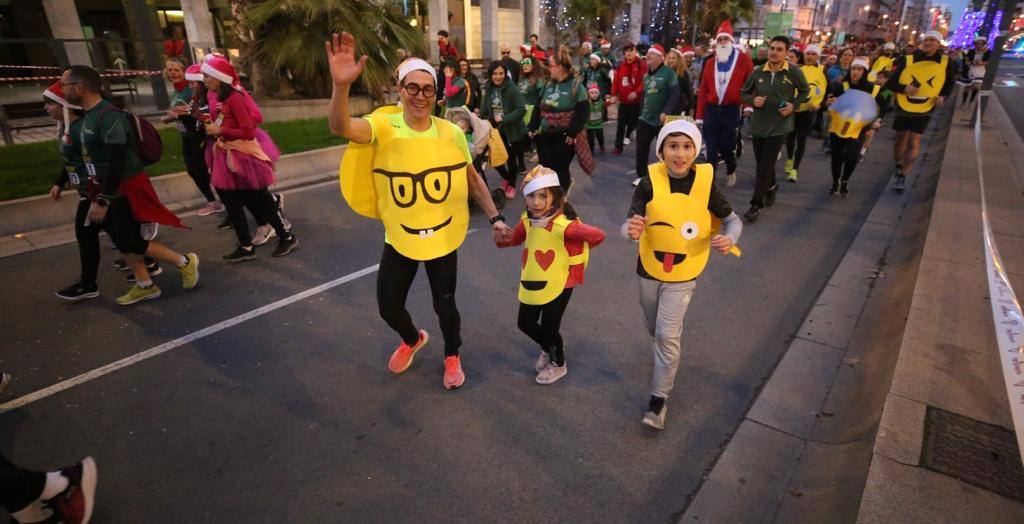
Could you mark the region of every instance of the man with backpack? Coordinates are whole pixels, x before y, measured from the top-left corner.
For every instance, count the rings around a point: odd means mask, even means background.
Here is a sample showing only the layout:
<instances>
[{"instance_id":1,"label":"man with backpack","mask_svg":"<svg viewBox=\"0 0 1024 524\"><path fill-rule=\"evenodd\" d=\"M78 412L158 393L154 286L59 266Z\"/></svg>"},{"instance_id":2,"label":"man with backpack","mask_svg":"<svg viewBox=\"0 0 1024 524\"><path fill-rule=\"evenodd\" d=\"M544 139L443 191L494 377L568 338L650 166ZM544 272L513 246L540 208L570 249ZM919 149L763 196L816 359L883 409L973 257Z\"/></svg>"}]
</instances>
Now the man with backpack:
<instances>
[{"instance_id":1,"label":"man with backpack","mask_svg":"<svg viewBox=\"0 0 1024 524\"><path fill-rule=\"evenodd\" d=\"M183 255L152 239L152 234L143 232L143 223L162 224L185 228L180 220L160 202L144 170L144 159L151 164L159 157L152 129L135 116L121 111L101 96L101 82L99 74L90 67L77 65L64 70L60 83L68 102L82 107L85 112L80 130L81 160L88 177L95 181L90 197L91 202L85 219L91 223L102 223L135 276L135 282L129 291L116 299L117 304L126 305L159 297L162 291L154 284L144 261L144 255L169 263L178 268L184 289L193 289L198 281L198 257L193 253Z\"/></svg>"}]
</instances>

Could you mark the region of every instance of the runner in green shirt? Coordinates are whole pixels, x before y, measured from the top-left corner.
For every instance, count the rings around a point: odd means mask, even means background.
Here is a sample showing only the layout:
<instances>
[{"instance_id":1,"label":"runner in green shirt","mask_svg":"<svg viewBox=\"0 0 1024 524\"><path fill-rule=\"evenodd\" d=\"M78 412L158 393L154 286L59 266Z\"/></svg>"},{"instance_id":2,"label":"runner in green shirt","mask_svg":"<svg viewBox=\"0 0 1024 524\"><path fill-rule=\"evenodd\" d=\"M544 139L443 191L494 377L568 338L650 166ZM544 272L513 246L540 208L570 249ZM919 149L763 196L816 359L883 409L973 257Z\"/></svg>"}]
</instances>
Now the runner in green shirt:
<instances>
[{"instance_id":1,"label":"runner in green shirt","mask_svg":"<svg viewBox=\"0 0 1024 524\"><path fill-rule=\"evenodd\" d=\"M637 128L636 171L635 184L648 174L648 165L650 161L650 147L664 123L664 118L671 109L676 107L680 94L678 78L674 70L664 65L665 52L661 44L654 44L648 51L645 57L649 69L643 80L643 99Z\"/></svg>"}]
</instances>

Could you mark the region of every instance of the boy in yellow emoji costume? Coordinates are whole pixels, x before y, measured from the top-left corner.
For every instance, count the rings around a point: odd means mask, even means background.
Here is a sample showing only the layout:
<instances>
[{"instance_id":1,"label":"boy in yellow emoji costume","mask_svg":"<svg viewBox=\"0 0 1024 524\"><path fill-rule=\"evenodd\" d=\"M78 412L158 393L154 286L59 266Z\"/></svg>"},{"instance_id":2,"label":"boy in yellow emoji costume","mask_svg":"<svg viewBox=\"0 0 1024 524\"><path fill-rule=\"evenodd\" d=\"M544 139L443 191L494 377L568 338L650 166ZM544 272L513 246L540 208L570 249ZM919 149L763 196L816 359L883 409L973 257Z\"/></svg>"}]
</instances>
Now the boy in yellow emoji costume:
<instances>
[{"instance_id":1,"label":"boy in yellow emoji costume","mask_svg":"<svg viewBox=\"0 0 1024 524\"><path fill-rule=\"evenodd\" d=\"M664 429L667 408L666 401L673 386L680 359L683 321L695 287L696 279L704 269L712 249L722 254L741 255L735 245L742 232L742 222L714 183L711 164L693 164L701 145L702 137L695 125L687 121L677 120L665 125L657 136L656 153L661 162L650 165L648 176L641 179L635 190L622 234L625 238L639 243L638 264L640 302L649 332L654 338L654 369L650 401L642 420L643 424L658 429ZM724 233L717 232L724 225Z\"/></svg>"},{"instance_id":2,"label":"boy in yellow emoji costume","mask_svg":"<svg viewBox=\"0 0 1024 524\"><path fill-rule=\"evenodd\" d=\"M471 194L492 222L495 238L505 237L511 231L495 208L485 183L474 168L464 133L452 123L432 116L437 92L436 72L422 59L407 59L397 69L401 106L380 109L365 118L350 118L349 89L365 67L367 56L356 59L354 38L346 32L325 43L333 84L329 123L332 133L350 140L339 172L343 197L358 214L382 220L385 228L385 244L378 271L377 296L381 317L403 340L390 358L389 369L398 375L410 367L417 352L426 345L430 337L424 329L417 330L404 304L420 264L425 266L445 343L443 386L447 389L460 388L465 380L460 353L460 316L455 303L458 248L466 236L469 221L468 198Z\"/></svg>"},{"instance_id":3,"label":"boy in yellow emoji costume","mask_svg":"<svg viewBox=\"0 0 1024 524\"><path fill-rule=\"evenodd\" d=\"M534 367L537 372L536 383L550 384L567 375L563 340L560 334L561 321L575 287L583 283L585 270L589 260L589 250L603 242L606 234L600 229L583 223L566 199L555 171L539 164L525 178L523 191L527 208L510 238L497 241L498 247L513 247L525 244L522 256L522 266L518 296L520 303L518 318L518 328L541 347L541 352Z\"/></svg>"}]
</instances>

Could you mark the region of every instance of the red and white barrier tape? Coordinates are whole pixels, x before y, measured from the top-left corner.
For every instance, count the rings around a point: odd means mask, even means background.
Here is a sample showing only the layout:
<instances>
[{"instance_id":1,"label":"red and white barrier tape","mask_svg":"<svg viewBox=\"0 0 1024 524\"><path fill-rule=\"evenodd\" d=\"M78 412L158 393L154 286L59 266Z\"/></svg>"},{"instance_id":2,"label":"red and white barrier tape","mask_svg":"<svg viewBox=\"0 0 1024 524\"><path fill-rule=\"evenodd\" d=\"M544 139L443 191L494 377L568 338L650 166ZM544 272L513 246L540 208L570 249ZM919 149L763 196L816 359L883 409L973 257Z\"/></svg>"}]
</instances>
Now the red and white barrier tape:
<instances>
[{"instance_id":1,"label":"red and white barrier tape","mask_svg":"<svg viewBox=\"0 0 1024 524\"><path fill-rule=\"evenodd\" d=\"M991 307L1000 360L1012 418L1022 460L1024 460L1024 314L1012 287L997 248L989 220L986 200L982 161L981 122L981 96L978 96L974 133L977 153L976 158L979 179L986 267ZM991 96L984 92L982 96Z\"/></svg>"},{"instance_id":2,"label":"red and white barrier tape","mask_svg":"<svg viewBox=\"0 0 1024 524\"><path fill-rule=\"evenodd\" d=\"M136 77L148 76L147 77L162 75L163 71L128 70L123 71L117 70L116 72L108 73L101 73L100 77L111 78ZM41 81L52 81L59 80L61 76L32 76L30 77L0 77L0 82Z\"/></svg>"},{"instance_id":3,"label":"red and white barrier tape","mask_svg":"<svg viewBox=\"0 0 1024 524\"><path fill-rule=\"evenodd\" d=\"M56 66L43 66L21 65L0 65L0 69L31 69L54 70L62 70L63 68Z\"/></svg>"}]
</instances>

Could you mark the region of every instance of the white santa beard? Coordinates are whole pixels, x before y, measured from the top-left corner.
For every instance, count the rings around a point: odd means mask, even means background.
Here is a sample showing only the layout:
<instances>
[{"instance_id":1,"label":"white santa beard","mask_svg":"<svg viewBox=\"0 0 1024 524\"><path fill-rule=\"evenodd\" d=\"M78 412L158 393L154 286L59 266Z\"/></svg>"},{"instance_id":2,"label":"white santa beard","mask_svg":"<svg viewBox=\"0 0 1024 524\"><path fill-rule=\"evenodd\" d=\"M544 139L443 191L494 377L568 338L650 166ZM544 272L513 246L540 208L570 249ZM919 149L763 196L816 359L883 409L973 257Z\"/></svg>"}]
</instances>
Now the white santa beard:
<instances>
[{"instance_id":1,"label":"white santa beard","mask_svg":"<svg viewBox=\"0 0 1024 524\"><path fill-rule=\"evenodd\" d=\"M732 42L727 44L719 44L716 49L716 53L718 62L724 63L728 61L732 55L733 47Z\"/></svg>"}]
</instances>

